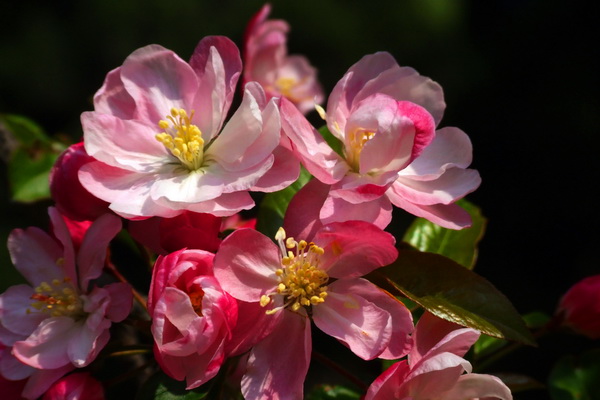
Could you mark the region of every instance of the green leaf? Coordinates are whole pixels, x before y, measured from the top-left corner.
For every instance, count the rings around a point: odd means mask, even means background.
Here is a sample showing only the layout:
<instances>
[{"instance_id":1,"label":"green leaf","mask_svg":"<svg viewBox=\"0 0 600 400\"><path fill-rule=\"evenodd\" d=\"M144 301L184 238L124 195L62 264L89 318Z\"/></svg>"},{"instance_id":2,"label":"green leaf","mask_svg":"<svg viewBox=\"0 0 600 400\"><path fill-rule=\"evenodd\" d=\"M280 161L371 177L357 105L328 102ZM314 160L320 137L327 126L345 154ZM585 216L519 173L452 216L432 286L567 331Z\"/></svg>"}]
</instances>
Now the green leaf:
<instances>
[{"instance_id":1,"label":"green leaf","mask_svg":"<svg viewBox=\"0 0 600 400\"><path fill-rule=\"evenodd\" d=\"M506 346L508 342L504 339L500 339L486 335L481 335L473 346L473 352L475 360L478 360L489 355Z\"/></svg>"},{"instance_id":2,"label":"green leaf","mask_svg":"<svg viewBox=\"0 0 600 400\"><path fill-rule=\"evenodd\" d=\"M551 372L548 379L549 392L553 400L600 400L600 349L595 349L585 353L577 358L571 355L566 356L560 359L554 367Z\"/></svg>"},{"instance_id":3,"label":"green leaf","mask_svg":"<svg viewBox=\"0 0 600 400\"><path fill-rule=\"evenodd\" d=\"M361 396L357 393L349 389L342 386L318 385L304 398L308 400L359 400Z\"/></svg>"},{"instance_id":4,"label":"green leaf","mask_svg":"<svg viewBox=\"0 0 600 400\"><path fill-rule=\"evenodd\" d=\"M386 290L397 290L436 316L458 324L476 329L490 336L516 341L535 346L534 339L510 301L487 280L446 257L437 254L401 249L398 259L392 264L370 274L368 278Z\"/></svg>"},{"instance_id":5,"label":"green leaf","mask_svg":"<svg viewBox=\"0 0 600 400\"><path fill-rule=\"evenodd\" d=\"M135 400L191 400L208 399L208 395L212 385L211 381L195 389L190 390L186 390L186 385L185 381L178 381L171 378L161 371L153 375L145 382L136 396Z\"/></svg>"},{"instance_id":6,"label":"green leaf","mask_svg":"<svg viewBox=\"0 0 600 400\"><path fill-rule=\"evenodd\" d=\"M404 235L403 240L419 250L443 255L470 269L474 267L477 257L477 246L484 234L487 222L486 218L482 214L479 207L463 199L456 203L466 210L471 216L473 222L471 227L460 230L454 230L443 228L422 218L417 218L412 224Z\"/></svg>"},{"instance_id":7,"label":"green leaf","mask_svg":"<svg viewBox=\"0 0 600 400\"><path fill-rule=\"evenodd\" d=\"M345 158L343 151L343 143L329 131L328 127L325 125L318 129L319 132L331 148L339 155L343 158Z\"/></svg>"},{"instance_id":8,"label":"green leaf","mask_svg":"<svg viewBox=\"0 0 600 400\"><path fill-rule=\"evenodd\" d=\"M289 186L277 192L266 194L263 199L259 207L257 222L257 230L269 237L274 237L277 231L283 224L283 220L289 203L294 195L310 180L311 176L309 172L302 168L298 179Z\"/></svg>"},{"instance_id":9,"label":"green leaf","mask_svg":"<svg viewBox=\"0 0 600 400\"><path fill-rule=\"evenodd\" d=\"M28 147L33 145L38 141L49 144L50 140L39 125L27 118L19 115L4 114L0 114L0 130L10 133L12 138L22 145Z\"/></svg>"}]
</instances>

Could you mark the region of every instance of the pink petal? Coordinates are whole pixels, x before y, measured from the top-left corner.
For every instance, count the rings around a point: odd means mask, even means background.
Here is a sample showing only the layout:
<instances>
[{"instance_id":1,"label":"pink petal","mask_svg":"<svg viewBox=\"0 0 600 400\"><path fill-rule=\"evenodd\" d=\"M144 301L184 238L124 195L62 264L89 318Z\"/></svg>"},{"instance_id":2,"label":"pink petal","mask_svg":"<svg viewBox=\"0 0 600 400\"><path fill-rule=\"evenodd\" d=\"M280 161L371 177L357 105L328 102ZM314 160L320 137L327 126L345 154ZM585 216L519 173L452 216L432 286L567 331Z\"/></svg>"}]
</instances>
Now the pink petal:
<instances>
[{"instance_id":1,"label":"pink petal","mask_svg":"<svg viewBox=\"0 0 600 400\"><path fill-rule=\"evenodd\" d=\"M404 360L394 364L385 371L379 376L375 380L369 387L364 400L387 400L395 398L400 398L399 393L407 375L408 375L409 371L408 361Z\"/></svg>"},{"instance_id":2,"label":"pink petal","mask_svg":"<svg viewBox=\"0 0 600 400\"><path fill-rule=\"evenodd\" d=\"M16 358L11 354L11 348L3 348L0 345L0 379L3 378L13 381L21 380L27 378L37 370L32 367L22 363ZM0 389L5 389L1 386L0 384Z\"/></svg>"},{"instance_id":3,"label":"pink petal","mask_svg":"<svg viewBox=\"0 0 600 400\"><path fill-rule=\"evenodd\" d=\"M117 282L101 287L109 293L110 303L106 311L106 317L113 322L121 322L128 316L133 304L133 295L131 286L126 283Z\"/></svg>"},{"instance_id":4,"label":"pink petal","mask_svg":"<svg viewBox=\"0 0 600 400\"><path fill-rule=\"evenodd\" d=\"M284 220L284 227L289 237L304 238L312 238L322 226L319 215L324 203L328 197L330 186L323 183L316 179L312 179L296 193L290 202L287 209Z\"/></svg>"},{"instance_id":5,"label":"pink petal","mask_svg":"<svg viewBox=\"0 0 600 400\"><path fill-rule=\"evenodd\" d=\"M18 285L10 286L5 292L0 295L0 323L8 332L1 331L0 339L4 345L13 345L12 341L17 338L13 335L17 334L20 340L24 339L37 329L39 324L48 317L48 314L36 310L30 305L35 301L30 298L35 292L30 286L22 284ZM27 312L28 309L33 312Z\"/></svg>"},{"instance_id":6,"label":"pink petal","mask_svg":"<svg viewBox=\"0 0 600 400\"><path fill-rule=\"evenodd\" d=\"M316 326L324 332L340 341L348 347L358 356L366 360L374 359L388 347L391 335L390 313L378 307L358 294L344 291L352 284L345 284L341 279L329 285L325 302L313 307L313 320Z\"/></svg>"},{"instance_id":7,"label":"pink petal","mask_svg":"<svg viewBox=\"0 0 600 400\"><path fill-rule=\"evenodd\" d=\"M273 150L274 162L272 166L257 182L251 190L253 191L270 192L274 192L282 189L290 185L298 179L300 172L300 164L292 152L281 145L279 145Z\"/></svg>"},{"instance_id":8,"label":"pink petal","mask_svg":"<svg viewBox=\"0 0 600 400\"><path fill-rule=\"evenodd\" d=\"M326 251L320 258L321 262L320 267L332 277L339 278L348 278L362 276L379 267L392 263L398 257L398 252L395 247L395 238L390 234L369 223L362 221L349 221L340 223L334 223L324 226L312 240Z\"/></svg>"},{"instance_id":9,"label":"pink petal","mask_svg":"<svg viewBox=\"0 0 600 400\"><path fill-rule=\"evenodd\" d=\"M121 78L126 89L136 103L136 118L151 126L156 125L170 113L171 108L182 108L191 111L188 107L192 105L194 97L198 88L198 80L193 70L189 65L173 52L158 45L150 45L134 51L126 60L121 68Z\"/></svg>"},{"instance_id":10,"label":"pink petal","mask_svg":"<svg viewBox=\"0 0 600 400\"><path fill-rule=\"evenodd\" d=\"M280 104L280 110L282 121L282 129L291 141L293 150L302 163L310 173L322 182L328 184L332 184L338 181L345 175L349 168L339 155L332 150L323 138L312 126L300 112L289 100L282 98Z\"/></svg>"},{"instance_id":11,"label":"pink petal","mask_svg":"<svg viewBox=\"0 0 600 400\"><path fill-rule=\"evenodd\" d=\"M18 229L14 229L9 236L7 246L13 263L16 268L32 286L36 287L43 281L50 282L54 279L63 279L65 276L56 263L59 259L63 257L63 251L59 244L45 232L36 227L30 227L24 230Z\"/></svg>"},{"instance_id":12,"label":"pink petal","mask_svg":"<svg viewBox=\"0 0 600 400\"><path fill-rule=\"evenodd\" d=\"M35 368L48 369L60 368L70 363L67 351L70 339L73 333L78 327L74 320L68 317L53 317L43 320L38 327L26 340L15 342L13 346L14 355L22 362Z\"/></svg>"},{"instance_id":13,"label":"pink petal","mask_svg":"<svg viewBox=\"0 0 600 400\"><path fill-rule=\"evenodd\" d=\"M107 250L110 242L117 234L121 229L121 220L113 214L104 214L95 221L87 231L77 255L77 263L78 269L79 285L82 291L86 291L88 287L89 281L97 278L101 275L106 257Z\"/></svg>"},{"instance_id":14,"label":"pink petal","mask_svg":"<svg viewBox=\"0 0 600 400\"><path fill-rule=\"evenodd\" d=\"M411 371L407 377L403 390L405 396L411 396L414 398L442 398L443 393L452 388L462 373L466 371L469 373L471 369L470 363L464 359L451 353L441 353L434 356L424 359L418 365L411 367Z\"/></svg>"},{"instance_id":15,"label":"pink petal","mask_svg":"<svg viewBox=\"0 0 600 400\"><path fill-rule=\"evenodd\" d=\"M199 86L194 100L193 107L196 112L198 126L205 136L207 143L220 131L229 109L234 95L237 82L242 69L241 60L237 46L229 39L223 36L207 36L202 39L195 49L190 61L191 66L197 75Z\"/></svg>"},{"instance_id":16,"label":"pink petal","mask_svg":"<svg viewBox=\"0 0 600 400\"><path fill-rule=\"evenodd\" d=\"M94 110L99 113L113 115L118 118L123 119L133 119L135 111L135 103L133 99L126 90L121 79L121 66L108 73L102 86L94 96Z\"/></svg>"},{"instance_id":17,"label":"pink petal","mask_svg":"<svg viewBox=\"0 0 600 400\"><path fill-rule=\"evenodd\" d=\"M281 320L272 334L252 348L249 358L246 371L241 383L244 399L256 399L302 400L304 380L309 367L312 344L310 329L310 321L306 316L289 311L283 310Z\"/></svg>"},{"instance_id":18,"label":"pink petal","mask_svg":"<svg viewBox=\"0 0 600 400\"><path fill-rule=\"evenodd\" d=\"M343 199L330 196L324 203L319 216L323 224L327 224L335 222L342 222L354 220L358 220L368 222L382 229L388 226L392 218L392 204L386 196L382 196L375 200L354 204Z\"/></svg>"},{"instance_id":19,"label":"pink petal","mask_svg":"<svg viewBox=\"0 0 600 400\"><path fill-rule=\"evenodd\" d=\"M69 339L67 351L68 356L72 364L79 368L85 367L96 358L98 354L105 346L108 342L110 335L108 329L90 330L86 324L74 328Z\"/></svg>"},{"instance_id":20,"label":"pink petal","mask_svg":"<svg viewBox=\"0 0 600 400\"><path fill-rule=\"evenodd\" d=\"M267 237L252 229L241 229L234 232L223 241L214 261L214 273L224 290L237 299L249 302L258 302L262 295L272 292L280 281L274 271L280 267L281 256L277 246Z\"/></svg>"},{"instance_id":21,"label":"pink petal","mask_svg":"<svg viewBox=\"0 0 600 400\"><path fill-rule=\"evenodd\" d=\"M468 398L487 399L493 399L512 400L512 395L509 388L499 379L495 376L482 374L467 374L459 377L458 381L448 392L444 393L444 400L460 400Z\"/></svg>"},{"instance_id":22,"label":"pink petal","mask_svg":"<svg viewBox=\"0 0 600 400\"><path fill-rule=\"evenodd\" d=\"M55 207L50 207L48 211L51 222L51 232L58 240L62 244L63 250L63 255L59 265L63 272L63 277L68 277L75 284L78 280L75 262L75 251L71 234L62 216Z\"/></svg>"},{"instance_id":23,"label":"pink petal","mask_svg":"<svg viewBox=\"0 0 600 400\"><path fill-rule=\"evenodd\" d=\"M226 348L225 352L230 356L234 356L242 354L261 341L272 332L285 314L283 311L272 315L265 314L265 308L255 301L251 303L242 301L238 301L238 317L236 325L232 332L232 338L226 344Z\"/></svg>"},{"instance_id":24,"label":"pink petal","mask_svg":"<svg viewBox=\"0 0 600 400\"><path fill-rule=\"evenodd\" d=\"M209 213L217 217L225 217L233 215L243 210L251 209L255 204L248 192L244 191L239 192L225 193L215 199L206 201L201 203L194 203L190 204L184 203L170 203L171 206L180 207L183 209L199 213Z\"/></svg>"},{"instance_id":25,"label":"pink petal","mask_svg":"<svg viewBox=\"0 0 600 400\"><path fill-rule=\"evenodd\" d=\"M36 370L29 378L22 393L22 396L29 400L33 400L37 399L53 385L56 381L75 368L70 364L69 364L62 367L54 369L50 369Z\"/></svg>"}]
</instances>

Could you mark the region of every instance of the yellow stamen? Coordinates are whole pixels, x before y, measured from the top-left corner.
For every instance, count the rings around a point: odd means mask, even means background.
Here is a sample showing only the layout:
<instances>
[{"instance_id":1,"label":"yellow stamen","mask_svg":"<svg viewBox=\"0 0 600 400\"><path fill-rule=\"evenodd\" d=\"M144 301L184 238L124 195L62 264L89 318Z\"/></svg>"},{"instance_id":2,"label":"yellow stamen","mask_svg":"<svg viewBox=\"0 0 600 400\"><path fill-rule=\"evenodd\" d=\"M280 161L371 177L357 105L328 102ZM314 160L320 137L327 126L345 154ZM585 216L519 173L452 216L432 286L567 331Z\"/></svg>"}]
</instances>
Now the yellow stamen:
<instances>
[{"instance_id":1,"label":"yellow stamen","mask_svg":"<svg viewBox=\"0 0 600 400\"><path fill-rule=\"evenodd\" d=\"M34 290L35 293L30 297L33 301L30 305L32 308L25 309L27 314L34 312L48 313L51 317L66 316L76 318L83 314L83 306L82 301L78 295L69 278L64 278L63 280L55 279L51 280L51 285L46 282L41 282Z\"/></svg>"},{"instance_id":2,"label":"yellow stamen","mask_svg":"<svg viewBox=\"0 0 600 400\"><path fill-rule=\"evenodd\" d=\"M357 130L350 133L348 137L346 149L346 159L348 163L352 168L354 172L359 172L360 155L366 143L370 140L375 136L375 132L368 131L364 130Z\"/></svg>"},{"instance_id":3,"label":"yellow stamen","mask_svg":"<svg viewBox=\"0 0 600 400\"><path fill-rule=\"evenodd\" d=\"M166 120L159 121L158 126L165 131L156 134L155 138L161 143L185 166L193 172L202 166L204 153L204 141L202 137L202 133L198 127L191 123L194 113L193 109L189 117L185 110L172 108Z\"/></svg>"}]
</instances>

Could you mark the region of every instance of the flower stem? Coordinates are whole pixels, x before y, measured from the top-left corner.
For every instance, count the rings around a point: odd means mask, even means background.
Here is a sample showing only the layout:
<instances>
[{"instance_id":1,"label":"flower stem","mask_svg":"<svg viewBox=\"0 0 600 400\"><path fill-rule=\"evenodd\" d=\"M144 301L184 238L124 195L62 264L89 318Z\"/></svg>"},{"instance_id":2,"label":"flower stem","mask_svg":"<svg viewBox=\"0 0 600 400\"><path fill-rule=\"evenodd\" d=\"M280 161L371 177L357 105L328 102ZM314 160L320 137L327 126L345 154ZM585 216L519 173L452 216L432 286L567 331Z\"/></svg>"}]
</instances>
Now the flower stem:
<instances>
[{"instance_id":1,"label":"flower stem","mask_svg":"<svg viewBox=\"0 0 600 400\"><path fill-rule=\"evenodd\" d=\"M130 286L134 297L137 302L146 310L147 308L147 304L146 300L127 280L117 269L115 265L111 262L108 256L107 256L105 265L108 270L121 282L126 283Z\"/></svg>"}]
</instances>

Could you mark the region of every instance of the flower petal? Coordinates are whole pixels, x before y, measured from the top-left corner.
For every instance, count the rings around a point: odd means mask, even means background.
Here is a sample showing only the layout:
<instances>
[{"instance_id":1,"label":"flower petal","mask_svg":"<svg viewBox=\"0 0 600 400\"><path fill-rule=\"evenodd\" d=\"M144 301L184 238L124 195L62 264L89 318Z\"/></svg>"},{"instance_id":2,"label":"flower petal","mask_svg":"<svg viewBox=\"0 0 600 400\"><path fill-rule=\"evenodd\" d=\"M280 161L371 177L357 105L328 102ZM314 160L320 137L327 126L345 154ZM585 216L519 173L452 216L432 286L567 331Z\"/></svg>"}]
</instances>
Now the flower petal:
<instances>
[{"instance_id":1,"label":"flower petal","mask_svg":"<svg viewBox=\"0 0 600 400\"><path fill-rule=\"evenodd\" d=\"M5 335L0 335L0 339L3 344L8 346L13 344L11 340L15 339L14 334L19 336L19 340L23 340L33 332L43 320L47 318L48 314L35 310L31 305L33 301L31 297L35 292L30 286L22 284L9 287L5 292L0 295L0 322L1 326L8 330Z\"/></svg>"},{"instance_id":2,"label":"flower petal","mask_svg":"<svg viewBox=\"0 0 600 400\"><path fill-rule=\"evenodd\" d=\"M94 96L94 111L104 114L109 114L121 119L130 119L134 118L135 108L135 103L133 99L126 90L121 79L121 67L118 67L108 73L102 86Z\"/></svg>"},{"instance_id":3,"label":"flower petal","mask_svg":"<svg viewBox=\"0 0 600 400\"><path fill-rule=\"evenodd\" d=\"M355 204L349 202L341 198L329 196L324 203L319 216L323 224L329 224L335 222L343 222L353 220L358 220L368 222L382 229L388 226L392 219L392 206L390 201L385 195L373 200Z\"/></svg>"},{"instance_id":4,"label":"flower petal","mask_svg":"<svg viewBox=\"0 0 600 400\"><path fill-rule=\"evenodd\" d=\"M482 374L467 374L459 377L458 381L448 392L444 393L444 400L460 400L468 398L512 400L512 395L509 388L499 379L495 376Z\"/></svg>"},{"instance_id":5,"label":"flower petal","mask_svg":"<svg viewBox=\"0 0 600 400\"><path fill-rule=\"evenodd\" d=\"M15 342L13 346L13 354L22 362L33 367L43 369L53 369L62 367L70 363L67 351L71 337L73 332L79 328L73 319L66 317L54 317L43 320L38 327L26 340Z\"/></svg>"}]
</instances>

